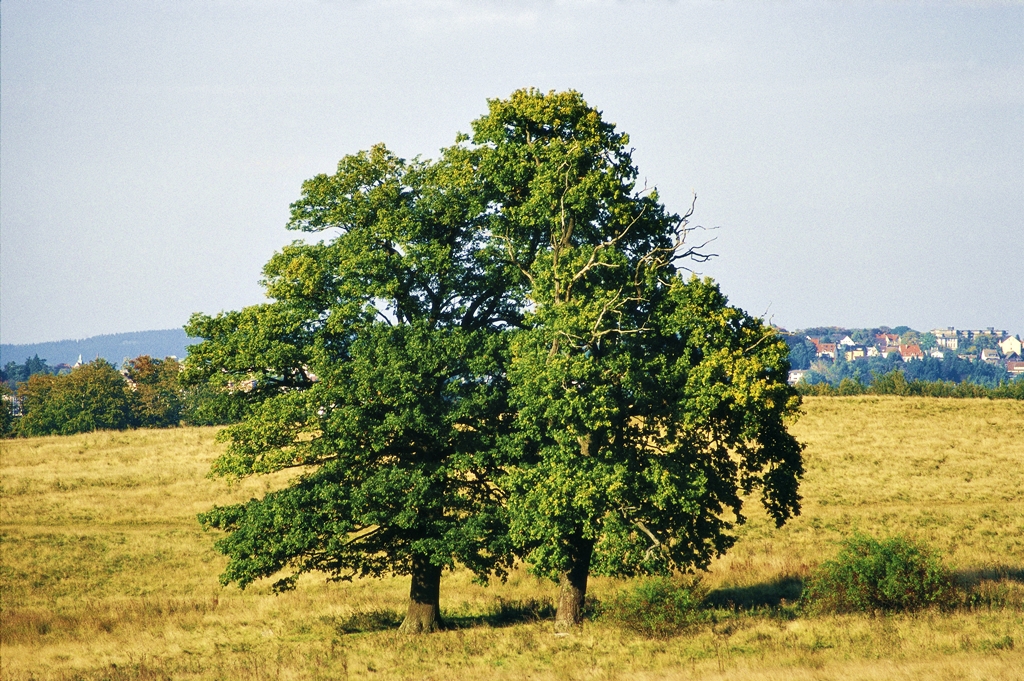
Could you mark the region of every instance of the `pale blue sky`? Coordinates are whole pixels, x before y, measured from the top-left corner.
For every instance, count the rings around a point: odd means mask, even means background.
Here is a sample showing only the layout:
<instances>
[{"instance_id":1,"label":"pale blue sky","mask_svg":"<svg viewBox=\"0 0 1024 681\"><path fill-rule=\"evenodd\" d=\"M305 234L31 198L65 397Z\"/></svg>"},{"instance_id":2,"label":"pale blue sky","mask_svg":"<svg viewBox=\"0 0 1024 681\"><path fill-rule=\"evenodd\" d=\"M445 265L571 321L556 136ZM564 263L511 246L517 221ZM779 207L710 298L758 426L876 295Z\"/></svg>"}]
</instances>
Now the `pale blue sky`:
<instances>
[{"instance_id":1,"label":"pale blue sky","mask_svg":"<svg viewBox=\"0 0 1024 681\"><path fill-rule=\"evenodd\" d=\"M3 0L0 12L0 341L16 344L182 325L193 311L232 309L261 301L260 270L273 251L295 237L282 227L303 179L332 170L340 157L382 141L402 156L433 155L486 110L485 100L525 86L577 90L631 136L641 172L675 211L685 210L692 189L699 195L695 223L716 227L718 259L700 270L717 278L733 302L789 328L823 325L993 326L1024 331L1024 5L1003 3L725 2L398 2L189 0L76 2Z\"/></svg>"}]
</instances>

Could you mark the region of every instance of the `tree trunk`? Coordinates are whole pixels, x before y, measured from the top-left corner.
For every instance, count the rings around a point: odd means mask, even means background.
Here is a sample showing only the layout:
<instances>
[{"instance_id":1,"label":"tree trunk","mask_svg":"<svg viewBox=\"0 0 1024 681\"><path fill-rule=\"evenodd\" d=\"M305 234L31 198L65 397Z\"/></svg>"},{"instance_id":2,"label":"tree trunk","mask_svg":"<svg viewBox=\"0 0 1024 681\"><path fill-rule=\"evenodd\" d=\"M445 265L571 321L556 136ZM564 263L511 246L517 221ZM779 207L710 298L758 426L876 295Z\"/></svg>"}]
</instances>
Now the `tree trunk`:
<instances>
[{"instance_id":1,"label":"tree trunk","mask_svg":"<svg viewBox=\"0 0 1024 681\"><path fill-rule=\"evenodd\" d=\"M413 556L412 573L409 604L405 618L400 627L400 631L412 634L432 632L442 628L439 610L439 589L442 567L431 564L427 556Z\"/></svg>"},{"instance_id":2,"label":"tree trunk","mask_svg":"<svg viewBox=\"0 0 1024 681\"><path fill-rule=\"evenodd\" d=\"M571 561L570 569L560 575L559 586L559 598L555 620L555 629L559 632L567 632L582 625L589 569L594 541L577 535L570 542Z\"/></svg>"}]
</instances>

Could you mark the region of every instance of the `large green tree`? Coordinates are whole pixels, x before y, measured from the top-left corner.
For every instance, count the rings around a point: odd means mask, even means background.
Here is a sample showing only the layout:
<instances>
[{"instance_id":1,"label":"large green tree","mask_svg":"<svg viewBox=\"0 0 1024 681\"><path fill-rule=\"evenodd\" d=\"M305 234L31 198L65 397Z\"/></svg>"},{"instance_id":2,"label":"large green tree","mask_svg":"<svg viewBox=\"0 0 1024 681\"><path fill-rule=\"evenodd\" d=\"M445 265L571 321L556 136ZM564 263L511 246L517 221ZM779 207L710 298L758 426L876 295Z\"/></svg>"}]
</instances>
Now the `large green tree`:
<instances>
[{"instance_id":1,"label":"large green tree","mask_svg":"<svg viewBox=\"0 0 1024 681\"><path fill-rule=\"evenodd\" d=\"M574 92L544 94L528 89L489 103L489 112L435 162L402 161L382 147L342 159L335 174L313 177L292 209L292 229L330 234L320 243L294 243L274 256L264 270L269 303L214 317L195 315L187 331L206 340L190 348L185 382L217 390L246 417L222 432L229 446L213 467L219 475L242 476L296 469L291 485L257 499L204 513L202 523L226 532L217 545L230 559L222 580L243 585L269 576L288 589L303 572L322 571L336 578L394 573L412 576L405 630L426 631L438 625L439 583L443 570L461 562L482 577L505 570L515 554L527 557L535 571L560 581L559 626L579 623L590 572L624 575L700 567L732 545L732 524L742 521L743 495L759 489L763 505L780 524L799 510L800 447L784 428L799 399L787 385L786 344L758 320L731 306L712 281L682 278L679 263L707 257L685 243L687 220L664 209L656 192L638 189L627 139Z\"/></svg>"},{"instance_id":2,"label":"large green tree","mask_svg":"<svg viewBox=\"0 0 1024 681\"><path fill-rule=\"evenodd\" d=\"M800 446L787 432L783 420L798 407L798 396L787 386L787 346L770 328L730 305L711 281L681 278L678 263L706 258L700 249L686 247L687 219L666 211L655 192L638 188L627 139L575 92L549 93L523 89L506 100L491 100L488 114L474 123L474 140L481 149L480 167L491 199L490 231L520 275L529 301L525 329L515 336L509 377L518 426L505 479L513 538L537 572L561 582L556 624L563 629L581 622L588 574L631 575L703 567L732 544L732 523L742 521L742 493L759 489L764 506L779 525L800 509L796 485L802 472Z\"/></svg>"},{"instance_id":3,"label":"large green tree","mask_svg":"<svg viewBox=\"0 0 1024 681\"><path fill-rule=\"evenodd\" d=\"M223 476L248 476L294 468L297 474L287 487L241 504L216 508L200 516L206 526L227 532L216 544L230 559L221 580L245 586L258 578L276 577L277 588L291 588L300 574L316 570L339 580L358 575L411 575L410 601L402 629L415 633L439 627L439 585L442 572L459 562L483 577L504 570L511 561L504 507L494 483L501 465L499 443L511 424L506 375L507 329L521 323L521 305L510 287L518 275L486 238L488 208L473 150L457 143L436 162L402 161L382 146L341 159L334 175L319 175L304 183L301 198L292 205L291 229L328 235L317 243L296 242L274 255L264 269L268 303L216 316L194 315L187 333L206 340L189 348L185 382L211 385L245 405L243 421L221 432L229 445L212 470Z\"/></svg>"}]
</instances>

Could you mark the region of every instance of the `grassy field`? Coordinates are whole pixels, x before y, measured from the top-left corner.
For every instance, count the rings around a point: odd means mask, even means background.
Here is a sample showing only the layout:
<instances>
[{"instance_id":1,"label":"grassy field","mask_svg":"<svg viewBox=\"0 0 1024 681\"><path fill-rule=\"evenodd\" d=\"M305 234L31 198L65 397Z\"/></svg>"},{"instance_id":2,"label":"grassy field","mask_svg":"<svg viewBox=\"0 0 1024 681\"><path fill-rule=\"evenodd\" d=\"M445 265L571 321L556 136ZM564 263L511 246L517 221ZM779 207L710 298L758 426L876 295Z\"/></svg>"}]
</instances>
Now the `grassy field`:
<instances>
[{"instance_id":1,"label":"grassy field","mask_svg":"<svg viewBox=\"0 0 1024 681\"><path fill-rule=\"evenodd\" d=\"M176 429L15 440L2 442L0 675L4 679L503 679L1024 679L1024 402L854 396L808 399L793 432L807 444L803 515L779 531L752 506L736 547L705 575L717 621L695 632L667 640L646 640L598 617L573 636L557 636L545 616L555 587L517 570L505 584L475 585L464 572L444 576L441 607L455 630L411 638L382 627L404 608L407 579L331 584L305 577L295 592L273 596L267 586L221 588L216 580L226 560L211 549L216 536L199 529L194 516L211 505L244 499L282 483L281 479L248 480L232 487L204 476L218 450L213 429ZM855 529L878 535L904 532L938 549L980 605L953 611L889 616L807 616L795 604L805 575ZM626 583L593 578L590 594L606 601Z\"/></svg>"}]
</instances>

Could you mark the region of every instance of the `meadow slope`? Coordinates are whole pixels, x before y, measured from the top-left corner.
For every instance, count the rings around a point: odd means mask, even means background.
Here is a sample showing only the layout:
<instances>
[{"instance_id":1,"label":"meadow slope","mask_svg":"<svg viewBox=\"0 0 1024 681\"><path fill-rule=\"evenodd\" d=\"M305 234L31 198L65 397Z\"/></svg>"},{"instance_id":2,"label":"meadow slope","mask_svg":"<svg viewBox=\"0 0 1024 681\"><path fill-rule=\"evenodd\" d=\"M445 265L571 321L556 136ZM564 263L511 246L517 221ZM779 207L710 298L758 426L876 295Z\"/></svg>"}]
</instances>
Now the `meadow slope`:
<instances>
[{"instance_id":1,"label":"meadow slope","mask_svg":"<svg viewBox=\"0 0 1024 681\"><path fill-rule=\"evenodd\" d=\"M201 531L194 516L212 505L246 499L283 483L281 477L247 480L232 486L205 476L219 449L213 429L145 430L3 441L0 465L0 595L0 675L4 679L522 679L1024 679L1024 402L1005 400L868 397L809 398L793 431L807 446L802 515L779 530L751 503L737 546L705 575L717 622L696 632L667 640L648 641L598 617L573 636L556 636L546 615L555 587L518 569L505 584L476 585L464 571L444 576L441 609L458 628L432 635L408 638L385 626L404 607L407 579L326 583L322 578L304 577L295 592L275 596L264 583L243 591L217 583L225 559L211 548L217 535ZM940 550L963 586L977 596L976 607L893 616L807 616L795 604L808 571L835 551L835 542L857 529L874 534L908 533ZM608 600L625 582L598 578L591 581L591 596Z\"/></svg>"}]
</instances>

